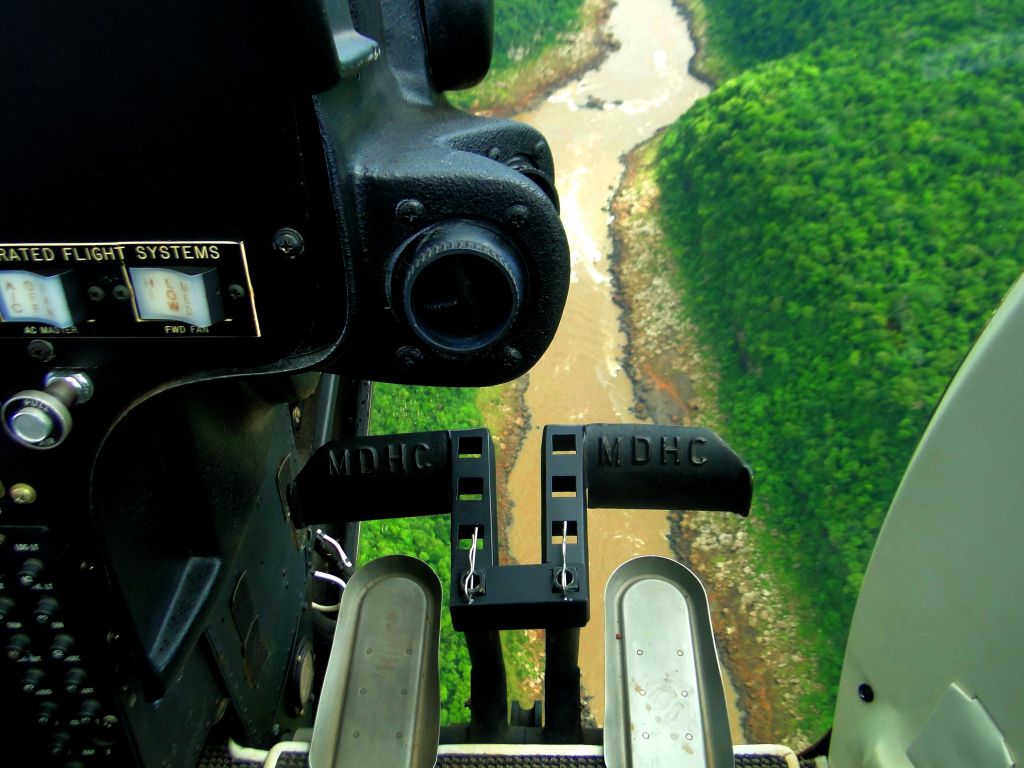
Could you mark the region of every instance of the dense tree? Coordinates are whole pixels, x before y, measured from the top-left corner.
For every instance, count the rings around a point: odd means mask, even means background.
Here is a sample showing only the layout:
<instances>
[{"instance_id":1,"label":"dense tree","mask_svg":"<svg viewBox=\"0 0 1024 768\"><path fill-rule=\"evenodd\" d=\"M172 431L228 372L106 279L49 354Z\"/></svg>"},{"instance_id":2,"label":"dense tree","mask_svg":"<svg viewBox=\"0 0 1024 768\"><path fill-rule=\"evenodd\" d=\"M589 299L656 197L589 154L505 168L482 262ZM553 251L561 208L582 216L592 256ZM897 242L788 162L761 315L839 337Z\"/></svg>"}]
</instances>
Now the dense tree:
<instances>
[{"instance_id":1,"label":"dense tree","mask_svg":"<svg viewBox=\"0 0 1024 768\"><path fill-rule=\"evenodd\" d=\"M728 420L728 436L758 470L757 498L776 572L789 578L813 609L807 626L834 687L837 681L849 618L878 528L913 448L957 364L1024 263L1024 54L1024 6L1006 0L884 3L870 0L707 0L711 57L734 75L680 119L663 137L658 168L665 228L681 262L690 311L721 363L721 404ZM809 727L826 727L831 717L831 692L808 702Z\"/></svg>"},{"instance_id":2,"label":"dense tree","mask_svg":"<svg viewBox=\"0 0 1024 768\"><path fill-rule=\"evenodd\" d=\"M468 721L465 703L469 698L470 661L463 637L453 629L448 608L450 568L450 519L448 514L365 522L361 524L359 556L361 564L389 554L403 554L419 558L433 568L440 578L443 596L439 666L440 672L442 725ZM458 388L427 388L377 384L374 389L371 425L373 434L402 433L438 429L460 429L478 427L482 422L474 390Z\"/></svg>"}]
</instances>

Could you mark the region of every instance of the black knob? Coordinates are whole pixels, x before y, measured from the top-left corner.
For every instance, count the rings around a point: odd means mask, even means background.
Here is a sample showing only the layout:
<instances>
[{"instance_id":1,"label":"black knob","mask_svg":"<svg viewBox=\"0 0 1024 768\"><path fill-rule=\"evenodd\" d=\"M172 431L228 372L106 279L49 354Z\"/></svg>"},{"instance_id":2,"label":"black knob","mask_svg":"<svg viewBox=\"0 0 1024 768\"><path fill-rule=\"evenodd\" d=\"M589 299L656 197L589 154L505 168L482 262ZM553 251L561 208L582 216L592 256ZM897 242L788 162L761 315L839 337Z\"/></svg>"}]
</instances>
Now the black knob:
<instances>
[{"instance_id":1,"label":"black knob","mask_svg":"<svg viewBox=\"0 0 1024 768\"><path fill-rule=\"evenodd\" d=\"M427 344L446 353L469 353L484 349L500 340L513 323L526 297L527 276L517 247L496 230L482 223L459 220L442 223L427 231L419 242L403 270L399 270L397 287L409 326Z\"/></svg>"},{"instance_id":2,"label":"black knob","mask_svg":"<svg viewBox=\"0 0 1024 768\"><path fill-rule=\"evenodd\" d=\"M69 671L65 681L64 688L67 693L72 694L78 693L86 686L87 680L87 674L83 669L75 667Z\"/></svg>"},{"instance_id":3,"label":"black knob","mask_svg":"<svg viewBox=\"0 0 1024 768\"><path fill-rule=\"evenodd\" d=\"M53 660L63 660L70 654L74 645L74 640L70 635L64 634L60 634L55 637L50 649L50 655Z\"/></svg>"},{"instance_id":4,"label":"black knob","mask_svg":"<svg viewBox=\"0 0 1024 768\"><path fill-rule=\"evenodd\" d=\"M18 573L18 582L25 587L31 587L40 582L44 566L41 560L33 558L24 562L21 569Z\"/></svg>"},{"instance_id":5,"label":"black knob","mask_svg":"<svg viewBox=\"0 0 1024 768\"><path fill-rule=\"evenodd\" d=\"M27 694L34 694L41 684L45 674L40 670L35 668L27 670L22 680L22 691Z\"/></svg>"},{"instance_id":6,"label":"black knob","mask_svg":"<svg viewBox=\"0 0 1024 768\"><path fill-rule=\"evenodd\" d=\"M56 704L52 702L45 702L41 704L37 713L37 723L42 726L52 725L56 723L58 708Z\"/></svg>"},{"instance_id":7,"label":"black knob","mask_svg":"<svg viewBox=\"0 0 1024 768\"><path fill-rule=\"evenodd\" d=\"M11 614L15 606L14 601L6 597L4 598L0 598L0 623L4 622Z\"/></svg>"},{"instance_id":8,"label":"black knob","mask_svg":"<svg viewBox=\"0 0 1024 768\"><path fill-rule=\"evenodd\" d=\"M427 50L431 81L438 91L456 90L468 88L480 82L489 70L493 50L494 0L424 0L421 4L427 36Z\"/></svg>"},{"instance_id":9,"label":"black knob","mask_svg":"<svg viewBox=\"0 0 1024 768\"><path fill-rule=\"evenodd\" d=\"M55 734L51 742L51 755L55 757L60 757L65 756L68 752L70 744L69 743L71 739L70 735L64 732L60 732Z\"/></svg>"},{"instance_id":10,"label":"black knob","mask_svg":"<svg viewBox=\"0 0 1024 768\"><path fill-rule=\"evenodd\" d=\"M78 716L79 723L87 726L95 723L99 715L101 706L99 702L93 699L87 699L81 704Z\"/></svg>"},{"instance_id":11,"label":"black knob","mask_svg":"<svg viewBox=\"0 0 1024 768\"><path fill-rule=\"evenodd\" d=\"M24 634L17 634L12 636L7 646L6 653L8 659L12 661L17 661L25 656L28 652L31 645L31 638Z\"/></svg>"},{"instance_id":12,"label":"black knob","mask_svg":"<svg viewBox=\"0 0 1024 768\"><path fill-rule=\"evenodd\" d=\"M50 623L56 615L60 607L59 603L55 598L49 597L45 597L40 600L34 614L34 618L36 623L44 625Z\"/></svg>"}]
</instances>

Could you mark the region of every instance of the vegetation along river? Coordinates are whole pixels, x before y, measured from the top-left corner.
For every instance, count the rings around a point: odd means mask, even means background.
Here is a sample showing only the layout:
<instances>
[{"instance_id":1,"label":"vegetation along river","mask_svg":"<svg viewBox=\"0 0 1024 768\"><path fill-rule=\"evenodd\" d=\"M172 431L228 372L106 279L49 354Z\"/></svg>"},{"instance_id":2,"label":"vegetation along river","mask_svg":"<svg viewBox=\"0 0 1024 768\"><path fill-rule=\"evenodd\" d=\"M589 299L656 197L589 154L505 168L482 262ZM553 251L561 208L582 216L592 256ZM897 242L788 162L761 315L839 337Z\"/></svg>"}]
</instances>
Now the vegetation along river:
<instances>
[{"instance_id":1,"label":"vegetation along river","mask_svg":"<svg viewBox=\"0 0 1024 768\"><path fill-rule=\"evenodd\" d=\"M610 271L609 201L623 174L622 155L673 121L709 89L687 71L695 49L686 22L669 0L619 0L608 19L608 30L621 45L597 67L554 93L537 108L516 118L537 127L549 139L554 152L563 219L571 250L572 278L564 318L549 351L530 373L525 398L532 426L508 481L513 509L509 537L512 558L519 562L537 562L540 556L537 523L539 513L541 429L548 423L638 422L633 384L623 368L627 340L621 328L621 311L613 301ZM601 724L604 711L603 589L611 572L626 559L643 554L671 556L668 540L669 524L664 512L597 510L590 513L590 575L592 587L591 624L582 631L580 661L589 715ZM734 741L742 742L734 689L726 679Z\"/></svg>"}]
</instances>

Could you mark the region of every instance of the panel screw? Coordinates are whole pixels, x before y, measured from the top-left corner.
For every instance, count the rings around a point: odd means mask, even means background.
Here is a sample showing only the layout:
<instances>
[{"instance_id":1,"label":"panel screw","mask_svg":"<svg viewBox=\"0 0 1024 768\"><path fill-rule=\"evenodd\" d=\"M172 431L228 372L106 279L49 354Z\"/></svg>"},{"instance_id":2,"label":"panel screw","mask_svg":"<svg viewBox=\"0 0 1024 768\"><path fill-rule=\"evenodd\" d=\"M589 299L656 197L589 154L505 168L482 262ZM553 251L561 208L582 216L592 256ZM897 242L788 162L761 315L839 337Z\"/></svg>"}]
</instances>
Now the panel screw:
<instances>
[{"instance_id":1,"label":"panel screw","mask_svg":"<svg viewBox=\"0 0 1024 768\"><path fill-rule=\"evenodd\" d=\"M874 693L872 688L868 683L863 683L858 687L857 692L860 699L866 703L871 703L874 699Z\"/></svg>"},{"instance_id":2,"label":"panel screw","mask_svg":"<svg viewBox=\"0 0 1024 768\"><path fill-rule=\"evenodd\" d=\"M229 298L237 300L243 298L245 294L245 289L241 285L235 284L228 285L227 291Z\"/></svg>"},{"instance_id":3,"label":"panel screw","mask_svg":"<svg viewBox=\"0 0 1024 768\"><path fill-rule=\"evenodd\" d=\"M423 203L416 199L403 199L397 204L395 212L396 217L409 224L411 224L422 216L425 212L425 207Z\"/></svg>"},{"instance_id":4,"label":"panel screw","mask_svg":"<svg viewBox=\"0 0 1024 768\"><path fill-rule=\"evenodd\" d=\"M283 227L274 234L273 241L273 247L275 251L290 259L301 255L304 249L304 241L302 235L295 229L288 227Z\"/></svg>"},{"instance_id":5,"label":"panel screw","mask_svg":"<svg viewBox=\"0 0 1024 768\"><path fill-rule=\"evenodd\" d=\"M505 213L506 220L512 226L518 228L522 228L528 223L529 217L529 209L524 205L517 204L509 207Z\"/></svg>"},{"instance_id":6,"label":"panel screw","mask_svg":"<svg viewBox=\"0 0 1024 768\"><path fill-rule=\"evenodd\" d=\"M414 369L423 361L424 357L423 352L416 347L408 346L403 346L397 350L396 355L399 365L406 370L410 370Z\"/></svg>"},{"instance_id":7,"label":"panel screw","mask_svg":"<svg viewBox=\"0 0 1024 768\"><path fill-rule=\"evenodd\" d=\"M12 486L9 491L11 499L15 504L26 505L34 503L37 498L36 490L29 484L19 483Z\"/></svg>"},{"instance_id":8,"label":"panel screw","mask_svg":"<svg viewBox=\"0 0 1024 768\"><path fill-rule=\"evenodd\" d=\"M28 353L31 358L40 362L49 362L54 358L55 352L52 344L46 340L36 339L29 342L27 349Z\"/></svg>"},{"instance_id":9,"label":"panel screw","mask_svg":"<svg viewBox=\"0 0 1024 768\"><path fill-rule=\"evenodd\" d=\"M112 289L112 294L117 301L124 301L130 299L130 292L126 286L122 285L117 285Z\"/></svg>"},{"instance_id":10,"label":"panel screw","mask_svg":"<svg viewBox=\"0 0 1024 768\"><path fill-rule=\"evenodd\" d=\"M103 301L105 297L105 292L100 286L90 286L87 290L87 295L90 300L95 303L99 303Z\"/></svg>"}]
</instances>

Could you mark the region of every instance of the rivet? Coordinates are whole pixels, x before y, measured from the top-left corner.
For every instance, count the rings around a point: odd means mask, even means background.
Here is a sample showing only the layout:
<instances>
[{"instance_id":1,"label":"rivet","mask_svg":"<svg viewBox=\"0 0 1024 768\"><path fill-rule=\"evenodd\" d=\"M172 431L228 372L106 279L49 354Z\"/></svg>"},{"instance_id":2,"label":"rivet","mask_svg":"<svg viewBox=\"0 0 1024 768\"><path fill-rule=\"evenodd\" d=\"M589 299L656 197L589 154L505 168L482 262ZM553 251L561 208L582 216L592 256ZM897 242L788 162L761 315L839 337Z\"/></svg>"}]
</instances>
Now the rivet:
<instances>
[{"instance_id":1,"label":"rivet","mask_svg":"<svg viewBox=\"0 0 1024 768\"><path fill-rule=\"evenodd\" d=\"M681 692L681 697L686 698L688 697L688 691L684 690L682 691Z\"/></svg>"},{"instance_id":2,"label":"rivet","mask_svg":"<svg viewBox=\"0 0 1024 768\"><path fill-rule=\"evenodd\" d=\"M638 656L642 656L643 654L643 650L641 649L637 649L636 653Z\"/></svg>"},{"instance_id":3,"label":"rivet","mask_svg":"<svg viewBox=\"0 0 1024 768\"><path fill-rule=\"evenodd\" d=\"M680 657L684 655L684 651L680 649L681 650L677 650L677 656L681 656Z\"/></svg>"},{"instance_id":4,"label":"rivet","mask_svg":"<svg viewBox=\"0 0 1024 768\"><path fill-rule=\"evenodd\" d=\"M685 736L686 740L691 741L692 741L694 737L692 733L686 733Z\"/></svg>"},{"instance_id":5,"label":"rivet","mask_svg":"<svg viewBox=\"0 0 1024 768\"><path fill-rule=\"evenodd\" d=\"M642 735L643 739L649 739L650 737L649 733L647 732L643 732Z\"/></svg>"},{"instance_id":6,"label":"rivet","mask_svg":"<svg viewBox=\"0 0 1024 768\"><path fill-rule=\"evenodd\" d=\"M866 683L864 683L858 686L857 692L860 699L866 703L871 703L874 699L874 692L871 686Z\"/></svg>"}]
</instances>

